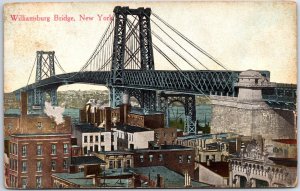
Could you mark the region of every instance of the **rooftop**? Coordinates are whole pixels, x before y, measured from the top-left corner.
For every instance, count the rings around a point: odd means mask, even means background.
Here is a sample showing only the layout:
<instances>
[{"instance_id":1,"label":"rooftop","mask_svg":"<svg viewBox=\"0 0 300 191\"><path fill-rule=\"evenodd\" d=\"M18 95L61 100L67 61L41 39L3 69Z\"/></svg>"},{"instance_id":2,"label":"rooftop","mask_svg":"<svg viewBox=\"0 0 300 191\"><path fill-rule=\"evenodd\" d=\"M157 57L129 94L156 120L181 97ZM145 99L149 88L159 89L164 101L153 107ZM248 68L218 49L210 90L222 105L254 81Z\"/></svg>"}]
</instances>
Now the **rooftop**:
<instances>
[{"instance_id":1,"label":"rooftop","mask_svg":"<svg viewBox=\"0 0 300 191\"><path fill-rule=\"evenodd\" d=\"M129 155L134 153L127 151L101 151L99 152L98 153L98 154L111 155Z\"/></svg>"},{"instance_id":2,"label":"rooftop","mask_svg":"<svg viewBox=\"0 0 300 191\"><path fill-rule=\"evenodd\" d=\"M96 187L93 183L93 178L88 178L84 176L84 172L80 172L76 173L71 173L73 174L67 173L56 173L51 176L55 177L59 177L58 178L76 185L79 185L80 187L89 188L96 188ZM128 188L130 184L129 183L128 178L123 179L120 181L119 175L120 177L120 173L119 171L113 172L106 170L105 178L106 177L111 177L104 180L103 176L100 180L101 182L101 186L99 187L105 187L110 188L114 187L115 188L119 188L123 187ZM121 175L131 175L131 173L122 172Z\"/></svg>"},{"instance_id":3,"label":"rooftop","mask_svg":"<svg viewBox=\"0 0 300 191\"><path fill-rule=\"evenodd\" d=\"M71 159L71 163L72 165L76 165L77 167L77 165L90 164L106 164L104 163L106 162L101 159L95 156L80 156L76 157L72 157Z\"/></svg>"},{"instance_id":4,"label":"rooftop","mask_svg":"<svg viewBox=\"0 0 300 191\"><path fill-rule=\"evenodd\" d=\"M201 163L201 165L212 171L217 174L223 177L229 177L229 166L228 162L211 162L210 166L207 166L207 163Z\"/></svg>"},{"instance_id":5,"label":"rooftop","mask_svg":"<svg viewBox=\"0 0 300 191\"><path fill-rule=\"evenodd\" d=\"M200 139L212 139L213 137L213 135L216 135L216 138L219 139L221 138L222 139L228 138L230 135L231 134L232 136L232 133L219 133L221 134L205 134L189 135L185 136L177 137L178 140L185 140Z\"/></svg>"},{"instance_id":6,"label":"rooftop","mask_svg":"<svg viewBox=\"0 0 300 191\"><path fill-rule=\"evenodd\" d=\"M75 129L76 129L81 132L83 133L94 132L100 132L105 130L102 128L94 127L96 126L86 123L79 123L81 124L77 124L75 127Z\"/></svg>"},{"instance_id":7,"label":"rooftop","mask_svg":"<svg viewBox=\"0 0 300 191\"><path fill-rule=\"evenodd\" d=\"M115 128L118 130L131 133L138 132L151 131L148 129L136 126L126 125L119 125Z\"/></svg>"},{"instance_id":8,"label":"rooftop","mask_svg":"<svg viewBox=\"0 0 300 191\"><path fill-rule=\"evenodd\" d=\"M131 172L135 172L134 173L143 175L147 177L151 176L150 177L151 180L156 180L157 178L157 174L160 174L161 177L163 177L163 181L165 185L166 188L184 188L185 179L184 176L180 175L180 174L173 171L163 166L153 166L151 167L146 167L132 168L128 169L130 173ZM194 188L211 187L211 186L207 184L194 181L191 181L192 187ZM146 184L142 184L142 187L147 187L147 185Z\"/></svg>"}]
</instances>

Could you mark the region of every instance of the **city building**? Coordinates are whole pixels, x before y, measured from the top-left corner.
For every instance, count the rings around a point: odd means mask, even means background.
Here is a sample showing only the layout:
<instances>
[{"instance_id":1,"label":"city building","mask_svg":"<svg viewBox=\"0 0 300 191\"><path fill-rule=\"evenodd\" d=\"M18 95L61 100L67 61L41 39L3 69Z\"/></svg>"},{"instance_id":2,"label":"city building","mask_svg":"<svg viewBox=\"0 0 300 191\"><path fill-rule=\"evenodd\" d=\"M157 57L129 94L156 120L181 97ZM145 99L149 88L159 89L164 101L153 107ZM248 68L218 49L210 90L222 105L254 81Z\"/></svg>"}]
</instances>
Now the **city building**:
<instances>
[{"instance_id":1,"label":"city building","mask_svg":"<svg viewBox=\"0 0 300 191\"><path fill-rule=\"evenodd\" d=\"M116 133L106 128L94 127L96 126L86 123L75 124L73 131L73 137L77 139L77 145L82 148L81 154L86 155L93 152L105 151L109 151L117 149L117 142Z\"/></svg>"},{"instance_id":2,"label":"city building","mask_svg":"<svg viewBox=\"0 0 300 191\"><path fill-rule=\"evenodd\" d=\"M134 162L133 161L133 153L128 151L104 151L102 152L94 153L94 155L105 161L106 164L105 169L110 169L125 168L129 168L133 167Z\"/></svg>"},{"instance_id":3,"label":"city building","mask_svg":"<svg viewBox=\"0 0 300 191\"><path fill-rule=\"evenodd\" d=\"M229 184L232 187L239 187L243 188L248 187L295 187L297 183L297 169L296 146L295 148L296 141L291 139L275 139L273 145L270 144L270 141L267 145L263 145L263 149L261 149L261 146L254 140L246 146L247 145L242 145L241 153L237 156L230 159L229 160L230 163L229 168L230 175ZM290 148L289 145L293 145Z\"/></svg>"},{"instance_id":4,"label":"city building","mask_svg":"<svg viewBox=\"0 0 300 191\"><path fill-rule=\"evenodd\" d=\"M64 122L60 124L56 124L55 120L45 115L27 115L27 95L22 92L21 99L21 115L10 116L8 117L4 116L5 127L10 127L11 130L8 137L9 141L9 147L7 155L9 161L8 172L9 182L8 186L11 188L25 188L30 189L49 188L53 187L49 178L53 173L64 172L68 172L70 160L71 142L71 121L70 117L64 117Z\"/></svg>"},{"instance_id":5,"label":"city building","mask_svg":"<svg viewBox=\"0 0 300 191\"><path fill-rule=\"evenodd\" d=\"M178 145L162 145L158 148L154 149L138 149L133 151L134 155L134 168L144 167L157 166L164 166L169 169L174 171L182 175L186 173L193 179L194 179L195 160L195 154L193 149L191 148Z\"/></svg>"},{"instance_id":6,"label":"city building","mask_svg":"<svg viewBox=\"0 0 300 191\"><path fill-rule=\"evenodd\" d=\"M176 139L177 137L177 129L175 128L157 128L155 129L154 130L154 143L158 145L163 145L161 144L167 145L171 145L175 144Z\"/></svg>"},{"instance_id":7,"label":"city building","mask_svg":"<svg viewBox=\"0 0 300 191\"><path fill-rule=\"evenodd\" d=\"M213 185L220 188L229 186L229 163L227 162L214 162L210 160L207 160L207 162L204 162L196 163L196 169L195 176L199 176L198 177L197 181Z\"/></svg>"},{"instance_id":8,"label":"city building","mask_svg":"<svg viewBox=\"0 0 300 191\"><path fill-rule=\"evenodd\" d=\"M117 146L118 150L126 150L141 149L145 149L149 147L149 142L154 141L154 132L153 130L140 127L136 126L126 125L119 125L112 129L116 134L117 140Z\"/></svg>"}]
</instances>

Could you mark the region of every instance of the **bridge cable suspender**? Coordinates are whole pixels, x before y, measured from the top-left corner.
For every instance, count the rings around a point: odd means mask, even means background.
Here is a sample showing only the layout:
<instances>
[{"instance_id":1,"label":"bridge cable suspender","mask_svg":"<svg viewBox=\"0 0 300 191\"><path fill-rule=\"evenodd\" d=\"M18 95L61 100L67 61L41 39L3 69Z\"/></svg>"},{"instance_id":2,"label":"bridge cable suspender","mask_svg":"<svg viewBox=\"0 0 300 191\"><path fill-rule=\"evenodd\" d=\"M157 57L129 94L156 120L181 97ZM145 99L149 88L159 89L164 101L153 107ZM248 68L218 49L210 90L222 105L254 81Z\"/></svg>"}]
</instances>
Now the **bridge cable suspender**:
<instances>
[{"instance_id":1,"label":"bridge cable suspender","mask_svg":"<svg viewBox=\"0 0 300 191\"><path fill-rule=\"evenodd\" d=\"M86 69L91 62L92 59L94 59L96 51L98 50L97 55L101 49L102 49L106 42L109 37L110 37L112 33L112 31L109 35L107 39L104 40L106 40L99 50L98 49L107 33L110 28L112 23L114 22L114 17L111 22L109 24L107 28L103 34L100 40L95 49L90 57L81 69L77 72L71 76L64 78L59 77L57 76L53 76L59 79L64 79L66 80L74 77L80 73L81 72L85 70L83 69Z\"/></svg>"},{"instance_id":2,"label":"bridge cable suspender","mask_svg":"<svg viewBox=\"0 0 300 191\"><path fill-rule=\"evenodd\" d=\"M31 77L34 67L37 61L37 57L35 57L35 62L34 60L33 66L30 73L26 86L27 87L29 83L29 81Z\"/></svg>"},{"instance_id":3,"label":"bridge cable suspender","mask_svg":"<svg viewBox=\"0 0 300 191\"><path fill-rule=\"evenodd\" d=\"M61 69L63 73L67 73L65 71L60 64L56 56L54 54L54 58L56 61L57 66Z\"/></svg>"},{"instance_id":4,"label":"bridge cable suspender","mask_svg":"<svg viewBox=\"0 0 300 191\"><path fill-rule=\"evenodd\" d=\"M170 58L160 49L152 42L152 46L169 62L174 68L178 70L183 77L190 83L202 94L199 94L204 96L209 100L210 98L206 95L191 81L182 71L174 61ZM127 22L131 24L132 24L130 20L128 18ZM139 36L135 33L137 32L134 32L136 36Z\"/></svg>"},{"instance_id":5,"label":"bridge cable suspender","mask_svg":"<svg viewBox=\"0 0 300 191\"><path fill-rule=\"evenodd\" d=\"M180 57L181 57L182 61L183 60L188 64L194 69L197 70L197 68L184 57L179 53L175 50L160 37L154 32L153 31L152 29L151 32L149 28L147 28L148 32L149 32L155 36L157 38L170 49ZM126 11L130 14L128 11L128 10ZM145 16L148 17L150 19L147 15ZM205 66L204 67L207 69Z\"/></svg>"},{"instance_id":6,"label":"bridge cable suspender","mask_svg":"<svg viewBox=\"0 0 300 191\"><path fill-rule=\"evenodd\" d=\"M205 55L212 60L217 64L226 70L227 70L227 68L212 56L201 48L194 43L190 40L177 30L162 19L159 16L152 12L153 17L154 16L159 20L173 31L182 38L190 44L195 48Z\"/></svg>"},{"instance_id":7,"label":"bridge cable suspender","mask_svg":"<svg viewBox=\"0 0 300 191\"><path fill-rule=\"evenodd\" d=\"M145 16L148 17L161 31L165 34L174 42L182 49L188 54L201 65L206 69L209 70L208 68L195 57L188 51L182 46L172 37L164 30L152 19L147 15Z\"/></svg>"}]
</instances>

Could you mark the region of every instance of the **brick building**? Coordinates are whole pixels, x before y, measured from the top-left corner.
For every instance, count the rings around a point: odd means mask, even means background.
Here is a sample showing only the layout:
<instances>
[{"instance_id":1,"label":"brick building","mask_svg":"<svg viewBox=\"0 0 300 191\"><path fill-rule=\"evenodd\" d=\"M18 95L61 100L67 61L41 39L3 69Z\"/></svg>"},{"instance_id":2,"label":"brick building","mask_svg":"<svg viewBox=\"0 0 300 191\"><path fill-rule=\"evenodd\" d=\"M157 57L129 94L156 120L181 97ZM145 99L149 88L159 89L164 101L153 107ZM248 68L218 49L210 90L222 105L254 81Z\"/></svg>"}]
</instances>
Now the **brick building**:
<instances>
[{"instance_id":1,"label":"brick building","mask_svg":"<svg viewBox=\"0 0 300 191\"><path fill-rule=\"evenodd\" d=\"M52 173L63 172L68 172L71 146L71 119L68 117L64 117L64 122L61 124L56 124L54 120L47 116L43 115L27 115L27 95L22 92L21 99L21 115L9 116L4 118L5 127L9 127L10 131L6 135L9 141L8 158L9 158L8 175L10 188L26 188L30 189L37 188L51 188L51 180L47 177L50 177Z\"/></svg>"},{"instance_id":2,"label":"brick building","mask_svg":"<svg viewBox=\"0 0 300 191\"><path fill-rule=\"evenodd\" d=\"M161 144L168 145L174 145L176 141L177 135L177 128L156 128L158 129L154 129L154 142L158 145L163 145Z\"/></svg>"},{"instance_id":3,"label":"brick building","mask_svg":"<svg viewBox=\"0 0 300 191\"><path fill-rule=\"evenodd\" d=\"M178 173L183 175L186 171L190 175L192 179L194 178L195 156L194 150L191 148L178 145L161 145L159 149L150 149L134 150L134 167L136 168L141 167L160 166L164 166Z\"/></svg>"}]
</instances>

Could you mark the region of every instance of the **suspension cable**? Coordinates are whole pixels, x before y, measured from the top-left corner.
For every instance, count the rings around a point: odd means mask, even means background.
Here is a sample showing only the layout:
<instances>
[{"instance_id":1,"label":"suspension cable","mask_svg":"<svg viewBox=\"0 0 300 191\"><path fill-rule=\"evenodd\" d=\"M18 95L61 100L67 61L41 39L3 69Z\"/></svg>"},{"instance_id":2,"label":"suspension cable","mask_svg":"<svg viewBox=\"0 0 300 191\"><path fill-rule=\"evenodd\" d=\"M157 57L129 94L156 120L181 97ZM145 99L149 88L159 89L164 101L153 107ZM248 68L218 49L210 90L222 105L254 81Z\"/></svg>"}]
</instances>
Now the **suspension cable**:
<instances>
[{"instance_id":1,"label":"suspension cable","mask_svg":"<svg viewBox=\"0 0 300 191\"><path fill-rule=\"evenodd\" d=\"M35 65L37 61L37 57L36 55L35 60L33 64L33 66L30 73L26 86L28 86L29 82L30 79Z\"/></svg>"},{"instance_id":2,"label":"suspension cable","mask_svg":"<svg viewBox=\"0 0 300 191\"><path fill-rule=\"evenodd\" d=\"M199 51L215 62L217 64L226 70L227 70L226 67L217 60L212 56L197 45L194 43L189 39L173 27L170 25L165 21L159 17L159 16L152 12L153 17L154 16L164 24L168 27L174 32L190 44Z\"/></svg>"}]
</instances>

